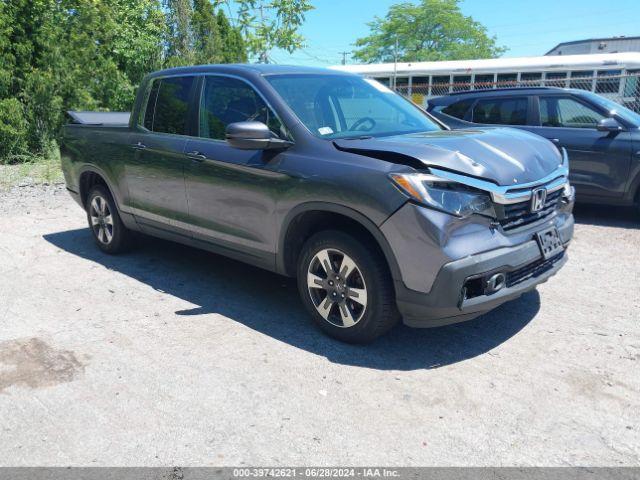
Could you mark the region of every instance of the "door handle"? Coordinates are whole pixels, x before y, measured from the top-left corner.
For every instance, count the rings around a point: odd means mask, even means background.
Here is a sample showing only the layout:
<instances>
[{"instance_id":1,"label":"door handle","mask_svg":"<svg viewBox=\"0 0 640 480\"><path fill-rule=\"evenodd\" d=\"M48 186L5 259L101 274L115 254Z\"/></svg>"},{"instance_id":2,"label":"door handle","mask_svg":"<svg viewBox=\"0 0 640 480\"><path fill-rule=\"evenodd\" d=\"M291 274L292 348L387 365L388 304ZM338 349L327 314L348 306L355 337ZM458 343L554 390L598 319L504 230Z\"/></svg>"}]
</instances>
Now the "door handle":
<instances>
[{"instance_id":1,"label":"door handle","mask_svg":"<svg viewBox=\"0 0 640 480\"><path fill-rule=\"evenodd\" d=\"M147 146L141 142L135 143L137 144L132 145L132 148L136 150L143 150L147 148Z\"/></svg>"},{"instance_id":2,"label":"door handle","mask_svg":"<svg viewBox=\"0 0 640 480\"><path fill-rule=\"evenodd\" d=\"M187 153L187 156L194 161L199 162L201 162L207 159L206 155L205 155L198 151L194 151Z\"/></svg>"}]
</instances>

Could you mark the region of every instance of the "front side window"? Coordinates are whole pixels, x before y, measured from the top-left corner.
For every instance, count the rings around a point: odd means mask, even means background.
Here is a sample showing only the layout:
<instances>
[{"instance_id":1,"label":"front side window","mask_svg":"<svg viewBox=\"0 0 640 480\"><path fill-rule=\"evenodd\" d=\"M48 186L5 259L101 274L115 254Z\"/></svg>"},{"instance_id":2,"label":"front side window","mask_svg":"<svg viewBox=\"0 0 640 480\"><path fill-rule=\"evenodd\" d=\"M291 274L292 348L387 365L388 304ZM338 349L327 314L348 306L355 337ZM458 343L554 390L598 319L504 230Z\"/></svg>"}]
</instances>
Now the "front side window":
<instances>
[{"instance_id":1,"label":"front side window","mask_svg":"<svg viewBox=\"0 0 640 480\"><path fill-rule=\"evenodd\" d=\"M561 97L540 97L540 121L542 126L555 127L578 128L596 128L599 121L606 117L594 109L586 105L571 98Z\"/></svg>"},{"instance_id":2,"label":"front side window","mask_svg":"<svg viewBox=\"0 0 640 480\"><path fill-rule=\"evenodd\" d=\"M426 114L409 101L373 80L356 76L317 74L303 74L299 75L276 75L266 77L272 86L311 133L321 138L329 139L359 136L383 136L439 130L442 128Z\"/></svg>"},{"instance_id":3,"label":"front side window","mask_svg":"<svg viewBox=\"0 0 640 480\"><path fill-rule=\"evenodd\" d=\"M154 81L147 105L144 122L144 126L153 132L183 135L187 135L187 115L189 107L189 99L192 88L194 84L194 77L171 77Z\"/></svg>"},{"instance_id":4,"label":"front side window","mask_svg":"<svg viewBox=\"0 0 640 480\"><path fill-rule=\"evenodd\" d=\"M252 87L243 81L234 78L210 76L206 78L200 102L200 123L199 137L221 140L225 139L226 127L232 123L248 121L258 121L267 125L274 135L283 138L287 138L287 133L281 122Z\"/></svg>"},{"instance_id":5,"label":"front side window","mask_svg":"<svg viewBox=\"0 0 640 480\"><path fill-rule=\"evenodd\" d=\"M590 99L590 102L594 103L610 112L610 114L618 116L636 127L640 127L640 113L635 112L623 106L618 103L601 96L589 92L583 94ZM640 86L638 86L638 91L640 94Z\"/></svg>"},{"instance_id":6,"label":"front side window","mask_svg":"<svg viewBox=\"0 0 640 480\"><path fill-rule=\"evenodd\" d=\"M525 125L527 120L528 101L526 97L518 97L516 98L505 98L483 99L478 101L473 110L473 123L495 124L514 125Z\"/></svg>"}]
</instances>

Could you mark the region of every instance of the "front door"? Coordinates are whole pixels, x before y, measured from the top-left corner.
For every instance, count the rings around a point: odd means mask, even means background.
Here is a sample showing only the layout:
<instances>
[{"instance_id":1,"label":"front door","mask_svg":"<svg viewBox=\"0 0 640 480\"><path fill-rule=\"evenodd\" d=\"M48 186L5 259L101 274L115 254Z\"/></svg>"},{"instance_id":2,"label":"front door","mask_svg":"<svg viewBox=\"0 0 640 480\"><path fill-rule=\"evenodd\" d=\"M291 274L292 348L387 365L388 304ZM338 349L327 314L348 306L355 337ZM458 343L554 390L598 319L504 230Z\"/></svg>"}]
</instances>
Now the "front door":
<instances>
[{"instance_id":1,"label":"front door","mask_svg":"<svg viewBox=\"0 0 640 480\"><path fill-rule=\"evenodd\" d=\"M130 138L131 147L136 151L133 160L127 164L127 182L134 214L141 227L151 233L158 229L191 235L186 226L188 222L188 212L184 173L185 167L190 161L184 154L187 141L190 97L194 94L197 77L173 77L154 80L148 98L144 118Z\"/></svg>"},{"instance_id":2,"label":"front door","mask_svg":"<svg viewBox=\"0 0 640 480\"><path fill-rule=\"evenodd\" d=\"M222 76L207 76L202 81L199 111L199 129L198 138L189 138L185 151L190 158L185 171L185 175L190 222L194 238L226 249L225 254L239 258L249 258L254 263L262 263L269 268L273 267L276 244L276 222L274 216L277 198L287 185L288 176L278 172L278 165L286 153L254 150L242 150L231 147L224 139L226 126L231 123L246 121L260 121L268 125L274 134L283 138L287 135L280 121L253 88L243 80Z\"/></svg>"},{"instance_id":3,"label":"front door","mask_svg":"<svg viewBox=\"0 0 640 480\"><path fill-rule=\"evenodd\" d=\"M570 179L579 196L621 197L624 193L629 173L632 149L630 132L612 133L597 131L597 123L607 116L589 105L571 96L539 96L540 126L527 127L527 129L550 140L560 147L566 148L570 164Z\"/></svg>"}]
</instances>

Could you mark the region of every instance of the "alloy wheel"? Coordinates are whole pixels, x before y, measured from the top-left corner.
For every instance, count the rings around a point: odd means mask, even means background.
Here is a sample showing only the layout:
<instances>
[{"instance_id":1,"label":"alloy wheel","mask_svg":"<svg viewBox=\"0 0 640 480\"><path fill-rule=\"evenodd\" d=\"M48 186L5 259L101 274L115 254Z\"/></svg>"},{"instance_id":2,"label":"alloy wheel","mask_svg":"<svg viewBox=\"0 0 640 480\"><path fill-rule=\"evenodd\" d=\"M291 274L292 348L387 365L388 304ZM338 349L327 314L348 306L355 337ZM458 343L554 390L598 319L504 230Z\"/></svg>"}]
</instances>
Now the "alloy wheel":
<instances>
[{"instance_id":1,"label":"alloy wheel","mask_svg":"<svg viewBox=\"0 0 640 480\"><path fill-rule=\"evenodd\" d=\"M346 328L351 327L358 323L364 315L367 305L367 290L364 278L360 269L351 257L336 249L323 249L316 253L309 265L307 275L307 285L309 294L318 313L327 321L336 326Z\"/></svg>"},{"instance_id":2,"label":"alloy wheel","mask_svg":"<svg viewBox=\"0 0 640 480\"><path fill-rule=\"evenodd\" d=\"M113 240L114 227L113 218L106 200L101 195L97 195L92 198L90 208L90 216L91 226L96 237L103 244L108 245Z\"/></svg>"}]
</instances>

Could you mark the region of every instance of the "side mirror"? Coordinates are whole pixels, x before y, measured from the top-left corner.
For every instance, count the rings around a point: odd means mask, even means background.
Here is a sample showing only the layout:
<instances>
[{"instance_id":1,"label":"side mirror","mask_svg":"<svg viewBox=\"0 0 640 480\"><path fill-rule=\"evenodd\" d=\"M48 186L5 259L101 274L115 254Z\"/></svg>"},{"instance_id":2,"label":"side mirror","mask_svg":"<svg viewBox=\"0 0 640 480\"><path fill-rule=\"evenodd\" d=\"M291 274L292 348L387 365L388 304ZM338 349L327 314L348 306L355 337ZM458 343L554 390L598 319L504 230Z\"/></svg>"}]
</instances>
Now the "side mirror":
<instances>
[{"instance_id":1,"label":"side mirror","mask_svg":"<svg viewBox=\"0 0 640 480\"><path fill-rule=\"evenodd\" d=\"M228 144L235 148L249 150L285 149L292 145L292 143L275 137L269 129L264 123L255 121L245 121L229 124L226 129L226 140Z\"/></svg>"},{"instance_id":2,"label":"side mirror","mask_svg":"<svg viewBox=\"0 0 640 480\"><path fill-rule=\"evenodd\" d=\"M622 126L615 119L611 118L605 118L600 120L597 126L597 130L603 132L619 132L623 130Z\"/></svg>"}]
</instances>

